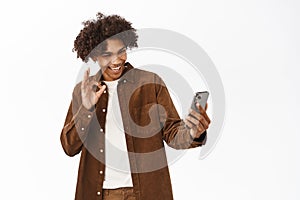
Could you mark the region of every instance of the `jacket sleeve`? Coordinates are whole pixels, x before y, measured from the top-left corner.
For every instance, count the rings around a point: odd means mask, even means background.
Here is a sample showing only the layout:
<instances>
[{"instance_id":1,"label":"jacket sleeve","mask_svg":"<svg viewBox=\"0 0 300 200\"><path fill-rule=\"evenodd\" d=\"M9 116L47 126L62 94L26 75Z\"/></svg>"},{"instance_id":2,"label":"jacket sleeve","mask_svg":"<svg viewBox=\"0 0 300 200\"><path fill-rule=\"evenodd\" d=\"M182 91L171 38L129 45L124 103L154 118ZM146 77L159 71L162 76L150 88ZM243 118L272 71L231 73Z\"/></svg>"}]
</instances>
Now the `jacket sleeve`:
<instances>
[{"instance_id":1,"label":"jacket sleeve","mask_svg":"<svg viewBox=\"0 0 300 200\"><path fill-rule=\"evenodd\" d=\"M74 89L73 94L72 100L69 107L65 121L64 126L61 132L60 139L63 148L66 154L70 156L73 156L77 154L81 151L82 147L83 144L86 139L88 131L89 125L94 114L94 112L92 111L87 110L81 103L81 94Z\"/></svg>"},{"instance_id":2,"label":"jacket sleeve","mask_svg":"<svg viewBox=\"0 0 300 200\"><path fill-rule=\"evenodd\" d=\"M155 82L156 82L157 103L163 106L158 109L160 121L162 128L163 134L163 138L170 147L177 149L183 149L192 148L204 145L206 141L207 137L206 131L202 134L201 134L199 138L192 138L189 132L190 130L186 128L183 121L179 116L175 107L173 103L167 88L161 78L157 76Z\"/></svg>"}]
</instances>

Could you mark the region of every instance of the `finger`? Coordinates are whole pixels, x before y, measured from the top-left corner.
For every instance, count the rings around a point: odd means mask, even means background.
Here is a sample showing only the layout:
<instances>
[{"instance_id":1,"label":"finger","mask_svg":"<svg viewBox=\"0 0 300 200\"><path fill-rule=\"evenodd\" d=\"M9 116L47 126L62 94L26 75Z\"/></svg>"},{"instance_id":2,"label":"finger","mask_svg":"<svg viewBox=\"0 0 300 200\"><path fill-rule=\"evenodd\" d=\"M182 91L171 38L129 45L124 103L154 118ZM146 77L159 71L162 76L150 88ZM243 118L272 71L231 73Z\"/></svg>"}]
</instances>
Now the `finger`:
<instances>
[{"instance_id":1,"label":"finger","mask_svg":"<svg viewBox=\"0 0 300 200\"><path fill-rule=\"evenodd\" d=\"M84 74L81 86L82 88L86 87L87 83L88 83L88 79L90 72L90 68L88 68L84 73Z\"/></svg>"},{"instance_id":2,"label":"finger","mask_svg":"<svg viewBox=\"0 0 300 200\"><path fill-rule=\"evenodd\" d=\"M200 123L197 127L198 131L202 133L205 129L206 131L206 128L201 124Z\"/></svg>"},{"instance_id":3,"label":"finger","mask_svg":"<svg viewBox=\"0 0 300 200\"><path fill-rule=\"evenodd\" d=\"M89 68L85 71L83 79L85 81L87 81L90 73L90 68Z\"/></svg>"},{"instance_id":4,"label":"finger","mask_svg":"<svg viewBox=\"0 0 300 200\"><path fill-rule=\"evenodd\" d=\"M197 107L201 114L205 112L205 109L198 103L196 103L196 107Z\"/></svg>"},{"instance_id":5,"label":"finger","mask_svg":"<svg viewBox=\"0 0 300 200\"><path fill-rule=\"evenodd\" d=\"M94 80L93 80L89 81L89 83L87 85L90 90L95 89L93 91L96 91L96 88L97 88L101 86L102 85L98 82ZM97 87L95 88L94 87L95 85Z\"/></svg>"},{"instance_id":6,"label":"finger","mask_svg":"<svg viewBox=\"0 0 300 200\"><path fill-rule=\"evenodd\" d=\"M201 114L191 109L190 108L190 112L189 116L191 116L195 118L197 120L201 122L206 129L208 128L210 122L208 122L208 120Z\"/></svg>"},{"instance_id":7,"label":"finger","mask_svg":"<svg viewBox=\"0 0 300 200\"><path fill-rule=\"evenodd\" d=\"M100 88L98 92L96 92L96 95L99 99L100 97L106 88L106 85L101 86L99 83L98 87Z\"/></svg>"},{"instance_id":8,"label":"finger","mask_svg":"<svg viewBox=\"0 0 300 200\"><path fill-rule=\"evenodd\" d=\"M207 111L208 105L208 103L206 103L205 107L205 111Z\"/></svg>"},{"instance_id":9,"label":"finger","mask_svg":"<svg viewBox=\"0 0 300 200\"><path fill-rule=\"evenodd\" d=\"M203 127L204 129L208 129L209 125L209 124L205 119L204 117L201 117L199 121L200 121L200 123Z\"/></svg>"},{"instance_id":10,"label":"finger","mask_svg":"<svg viewBox=\"0 0 300 200\"><path fill-rule=\"evenodd\" d=\"M208 115L207 116L206 112L204 117L205 119L208 123L209 125L211 122L211 121Z\"/></svg>"},{"instance_id":11,"label":"finger","mask_svg":"<svg viewBox=\"0 0 300 200\"><path fill-rule=\"evenodd\" d=\"M203 116L208 123L210 123L210 119L207 114L205 110L197 103L196 105L198 108L200 112L201 116Z\"/></svg>"},{"instance_id":12,"label":"finger","mask_svg":"<svg viewBox=\"0 0 300 200\"><path fill-rule=\"evenodd\" d=\"M186 120L190 122L191 123L196 126L200 123L198 119L196 119L193 117L189 115L186 117Z\"/></svg>"},{"instance_id":13,"label":"finger","mask_svg":"<svg viewBox=\"0 0 300 200\"><path fill-rule=\"evenodd\" d=\"M200 118L201 114L198 112L192 109L189 109L189 115L197 119L198 118Z\"/></svg>"},{"instance_id":14,"label":"finger","mask_svg":"<svg viewBox=\"0 0 300 200\"><path fill-rule=\"evenodd\" d=\"M205 129L206 130L203 126L199 125L197 128L197 130L196 137L200 137L203 132L204 134Z\"/></svg>"},{"instance_id":15,"label":"finger","mask_svg":"<svg viewBox=\"0 0 300 200\"><path fill-rule=\"evenodd\" d=\"M209 125L209 124L205 118L201 115L200 116L199 112L197 116L190 116L192 115L187 116L187 120L192 121L190 122L197 126L201 123L204 128L207 129Z\"/></svg>"}]
</instances>

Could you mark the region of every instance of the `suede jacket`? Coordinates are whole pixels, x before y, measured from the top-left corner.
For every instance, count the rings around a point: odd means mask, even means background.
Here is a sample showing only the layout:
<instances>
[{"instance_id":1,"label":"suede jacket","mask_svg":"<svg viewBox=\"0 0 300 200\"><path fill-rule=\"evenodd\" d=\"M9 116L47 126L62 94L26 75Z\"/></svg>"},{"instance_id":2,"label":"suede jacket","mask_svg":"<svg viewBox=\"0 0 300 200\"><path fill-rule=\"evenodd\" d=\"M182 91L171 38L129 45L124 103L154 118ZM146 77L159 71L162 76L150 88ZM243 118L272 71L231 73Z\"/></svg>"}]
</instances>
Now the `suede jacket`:
<instances>
[{"instance_id":1,"label":"suede jacket","mask_svg":"<svg viewBox=\"0 0 300 200\"><path fill-rule=\"evenodd\" d=\"M119 102L128 152L131 174L134 187L134 191L138 200L172 200L173 196L167 160L163 141L171 147L177 149L186 149L204 145L207 137L205 132L198 138L192 138L182 119L180 119L169 93L164 83L160 77L154 73L134 68L127 62L123 73L118 82L117 87ZM74 88L72 100L67 114L60 138L63 149L67 155L72 156L81 153L76 189L75 200L98 200L102 199L102 189L105 173L105 132L106 112L108 101L108 91L104 92L93 109L88 110L81 104L81 91L80 82ZM99 81L104 85L101 69L99 72L88 78Z\"/></svg>"}]
</instances>

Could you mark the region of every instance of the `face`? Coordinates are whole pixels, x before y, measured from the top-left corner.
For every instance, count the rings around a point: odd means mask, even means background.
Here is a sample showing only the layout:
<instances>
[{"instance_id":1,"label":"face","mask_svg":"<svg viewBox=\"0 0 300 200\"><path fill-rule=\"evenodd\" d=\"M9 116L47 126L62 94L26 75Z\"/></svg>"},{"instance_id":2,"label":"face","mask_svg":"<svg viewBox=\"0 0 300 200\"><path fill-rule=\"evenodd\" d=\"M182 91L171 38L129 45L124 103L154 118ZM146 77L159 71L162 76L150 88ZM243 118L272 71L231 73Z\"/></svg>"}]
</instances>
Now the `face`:
<instances>
[{"instance_id":1,"label":"face","mask_svg":"<svg viewBox=\"0 0 300 200\"><path fill-rule=\"evenodd\" d=\"M117 39L108 39L107 41L106 39L107 46L105 50L100 53L100 55L95 58L100 66L102 71L103 77L105 81L113 81L119 79L121 75L124 70L124 64L126 61L127 57L126 48L124 44L121 40Z\"/></svg>"}]
</instances>

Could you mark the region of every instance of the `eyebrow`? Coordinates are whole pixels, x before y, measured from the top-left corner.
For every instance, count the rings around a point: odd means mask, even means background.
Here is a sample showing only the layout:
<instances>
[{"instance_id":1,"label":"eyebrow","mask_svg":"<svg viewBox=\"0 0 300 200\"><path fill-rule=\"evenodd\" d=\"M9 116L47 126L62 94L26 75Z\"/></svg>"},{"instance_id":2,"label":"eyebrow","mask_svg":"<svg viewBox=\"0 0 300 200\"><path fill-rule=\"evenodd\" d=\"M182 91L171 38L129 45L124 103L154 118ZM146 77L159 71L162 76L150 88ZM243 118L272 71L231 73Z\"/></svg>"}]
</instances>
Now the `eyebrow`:
<instances>
[{"instance_id":1,"label":"eyebrow","mask_svg":"<svg viewBox=\"0 0 300 200\"><path fill-rule=\"evenodd\" d=\"M112 54L112 52L106 51L106 50L101 53L102 54ZM118 50L118 53L124 50L125 48L126 50L126 46L123 46L122 48Z\"/></svg>"}]
</instances>

